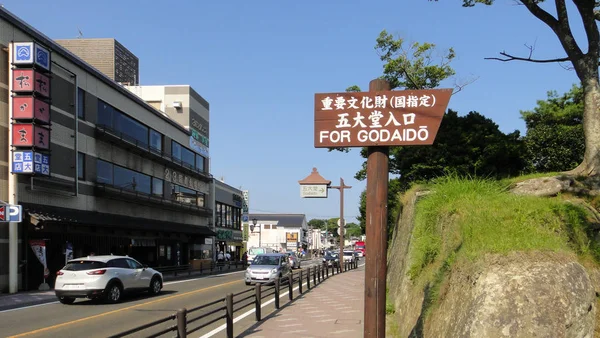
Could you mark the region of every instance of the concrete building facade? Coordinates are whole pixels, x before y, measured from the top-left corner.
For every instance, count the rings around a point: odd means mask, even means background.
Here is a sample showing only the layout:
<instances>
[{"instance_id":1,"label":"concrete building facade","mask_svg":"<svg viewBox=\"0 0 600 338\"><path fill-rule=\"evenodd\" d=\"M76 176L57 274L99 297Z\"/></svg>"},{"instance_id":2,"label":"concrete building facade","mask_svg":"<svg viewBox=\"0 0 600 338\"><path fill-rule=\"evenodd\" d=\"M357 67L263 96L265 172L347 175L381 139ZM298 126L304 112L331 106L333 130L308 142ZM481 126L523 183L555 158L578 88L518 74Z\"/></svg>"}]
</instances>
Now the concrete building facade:
<instances>
[{"instance_id":1,"label":"concrete building facade","mask_svg":"<svg viewBox=\"0 0 600 338\"><path fill-rule=\"evenodd\" d=\"M264 247L272 249L276 251L285 250L295 250L308 249L308 226L305 214L255 214L251 213L249 217L251 225L256 218L256 224L253 231L250 230L247 245L249 249L255 247Z\"/></svg>"},{"instance_id":2,"label":"concrete building facade","mask_svg":"<svg viewBox=\"0 0 600 338\"><path fill-rule=\"evenodd\" d=\"M215 206L214 210L215 214L216 248L216 252L229 252L234 260L241 260L243 252L242 218L243 198L243 192L239 189L233 187L220 180L214 180L215 191L214 195L215 199Z\"/></svg>"},{"instance_id":3,"label":"concrete building facade","mask_svg":"<svg viewBox=\"0 0 600 338\"><path fill-rule=\"evenodd\" d=\"M139 85L139 58L116 40L112 38L95 38L95 39L81 38L77 39L60 39L54 40L59 44L118 83L129 85Z\"/></svg>"},{"instance_id":4,"label":"concrete building facade","mask_svg":"<svg viewBox=\"0 0 600 338\"><path fill-rule=\"evenodd\" d=\"M9 183L14 179L18 204L23 207L23 221L18 224L18 258L9 251L13 238L8 223L0 222L0 291L12 290L15 263L19 290L36 289L45 278L52 288L55 273L65 262L67 247L75 257L91 254L127 254L151 266L167 266L187 264L191 258L210 259L214 256L212 241L214 235L212 201L212 177L203 156L189 148L190 131L63 47L4 9L0 7L0 135L9 135L11 119L16 113L15 97L23 94L15 93L15 77L24 72L14 63L15 43L32 42L50 52L51 62L48 75L51 89L46 101L50 111L49 147L45 152L50 158L50 171L47 175L13 174L14 165L15 135L0 138L0 200L9 202ZM33 240L45 242L46 267L39 261L29 244ZM193 256L196 245L202 246L201 257ZM36 121L29 123L37 128ZM36 73L42 70L33 68Z\"/></svg>"}]
</instances>

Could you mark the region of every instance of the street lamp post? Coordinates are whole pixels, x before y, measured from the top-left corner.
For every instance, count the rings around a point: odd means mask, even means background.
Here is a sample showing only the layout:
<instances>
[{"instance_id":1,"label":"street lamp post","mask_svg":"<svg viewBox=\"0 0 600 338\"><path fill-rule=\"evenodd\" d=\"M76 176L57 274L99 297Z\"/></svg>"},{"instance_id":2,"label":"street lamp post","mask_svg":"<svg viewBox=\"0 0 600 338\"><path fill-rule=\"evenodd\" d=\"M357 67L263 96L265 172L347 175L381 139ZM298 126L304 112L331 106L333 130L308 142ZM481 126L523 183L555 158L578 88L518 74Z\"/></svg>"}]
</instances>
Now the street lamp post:
<instances>
[{"instance_id":1,"label":"street lamp post","mask_svg":"<svg viewBox=\"0 0 600 338\"><path fill-rule=\"evenodd\" d=\"M256 218L253 218L252 220L252 224L250 226L250 231L253 233L258 221ZM260 226L258 231L259 237L259 243L258 247L261 247L261 234L262 230Z\"/></svg>"}]
</instances>

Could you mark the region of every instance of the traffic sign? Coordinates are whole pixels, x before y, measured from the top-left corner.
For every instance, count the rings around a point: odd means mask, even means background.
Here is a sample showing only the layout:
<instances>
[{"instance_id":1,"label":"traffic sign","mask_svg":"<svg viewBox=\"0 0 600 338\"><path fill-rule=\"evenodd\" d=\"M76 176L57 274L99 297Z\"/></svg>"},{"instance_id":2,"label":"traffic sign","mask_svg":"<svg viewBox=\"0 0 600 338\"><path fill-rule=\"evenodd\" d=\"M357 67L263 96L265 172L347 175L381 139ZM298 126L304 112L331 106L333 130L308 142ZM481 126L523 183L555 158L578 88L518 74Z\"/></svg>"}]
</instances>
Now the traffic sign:
<instances>
[{"instance_id":1,"label":"traffic sign","mask_svg":"<svg viewBox=\"0 0 600 338\"><path fill-rule=\"evenodd\" d=\"M5 205L0 205L0 222L22 222L22 206L20 205L15 205L3 204Z\"/></svg>"}]
</instances>

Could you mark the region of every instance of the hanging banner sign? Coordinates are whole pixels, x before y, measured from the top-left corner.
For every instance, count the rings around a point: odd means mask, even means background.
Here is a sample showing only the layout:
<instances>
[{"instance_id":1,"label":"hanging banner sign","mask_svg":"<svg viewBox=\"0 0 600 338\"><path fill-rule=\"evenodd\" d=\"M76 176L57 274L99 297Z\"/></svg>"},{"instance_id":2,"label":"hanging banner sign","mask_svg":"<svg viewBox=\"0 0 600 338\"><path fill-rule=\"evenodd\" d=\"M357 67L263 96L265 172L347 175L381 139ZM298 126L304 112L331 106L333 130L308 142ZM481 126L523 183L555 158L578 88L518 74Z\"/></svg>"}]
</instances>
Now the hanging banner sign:
<instances>
[{"instance_id":1,"label":"hanging banner sign","mask_svg":"<svg viewBox=\"0 0 600 338\"><path fill-rule=\"evenodd\" d=\"M14 96L13 99L13 108L12 115L13 119L35 119L41 122L48 123L50 122L50 108L49 104L32 96Z\"/></svg>"},{"instance_id":2,"label":"hanging banner sign","mask_svg":"<svg viewBox=\"0 0 600 338\"><path fill-rule=\"evenodd\" d=\"M44 267L44 278L47 278L49 275L49 269L47 268L46 257L46 248L45 241L43 240L30 240L29 243L33 251L40 262Z\"/></svg>"},{"instance_id":3,"label":"hanging banner sign","mask_svg":"<svg viewBox=\"0 0 600 338\"><path fill-rule=\"evenodd\" d=\"M65 255L65 264L70 260L74 259L73 258L73 248L72 243L68 242L66 242Z\"/></svg>"}]
</instances>

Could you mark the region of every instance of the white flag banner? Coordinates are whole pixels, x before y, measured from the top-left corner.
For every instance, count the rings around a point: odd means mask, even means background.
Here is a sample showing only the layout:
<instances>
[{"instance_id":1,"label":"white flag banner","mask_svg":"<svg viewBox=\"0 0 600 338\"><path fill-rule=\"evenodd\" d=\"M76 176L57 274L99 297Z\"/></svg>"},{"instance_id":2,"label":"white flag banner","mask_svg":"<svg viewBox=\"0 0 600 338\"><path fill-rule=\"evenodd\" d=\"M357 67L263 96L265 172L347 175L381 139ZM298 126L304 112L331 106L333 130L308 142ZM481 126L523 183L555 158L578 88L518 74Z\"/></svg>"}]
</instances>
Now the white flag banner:
<instances>
[{"instance_id":1,"label":"white flag banner","mask_svg":"<svg viewBox=\"0 0 600 338\"><path fill-rule=\"evenodd\" d=\"M29 243L36 256L40 262L44 267L44 278L47 278L49 275L49 269L47 268L46 257L46 248L45 241L43 240L30 240Z\"/></svg>"}]
</instances>

